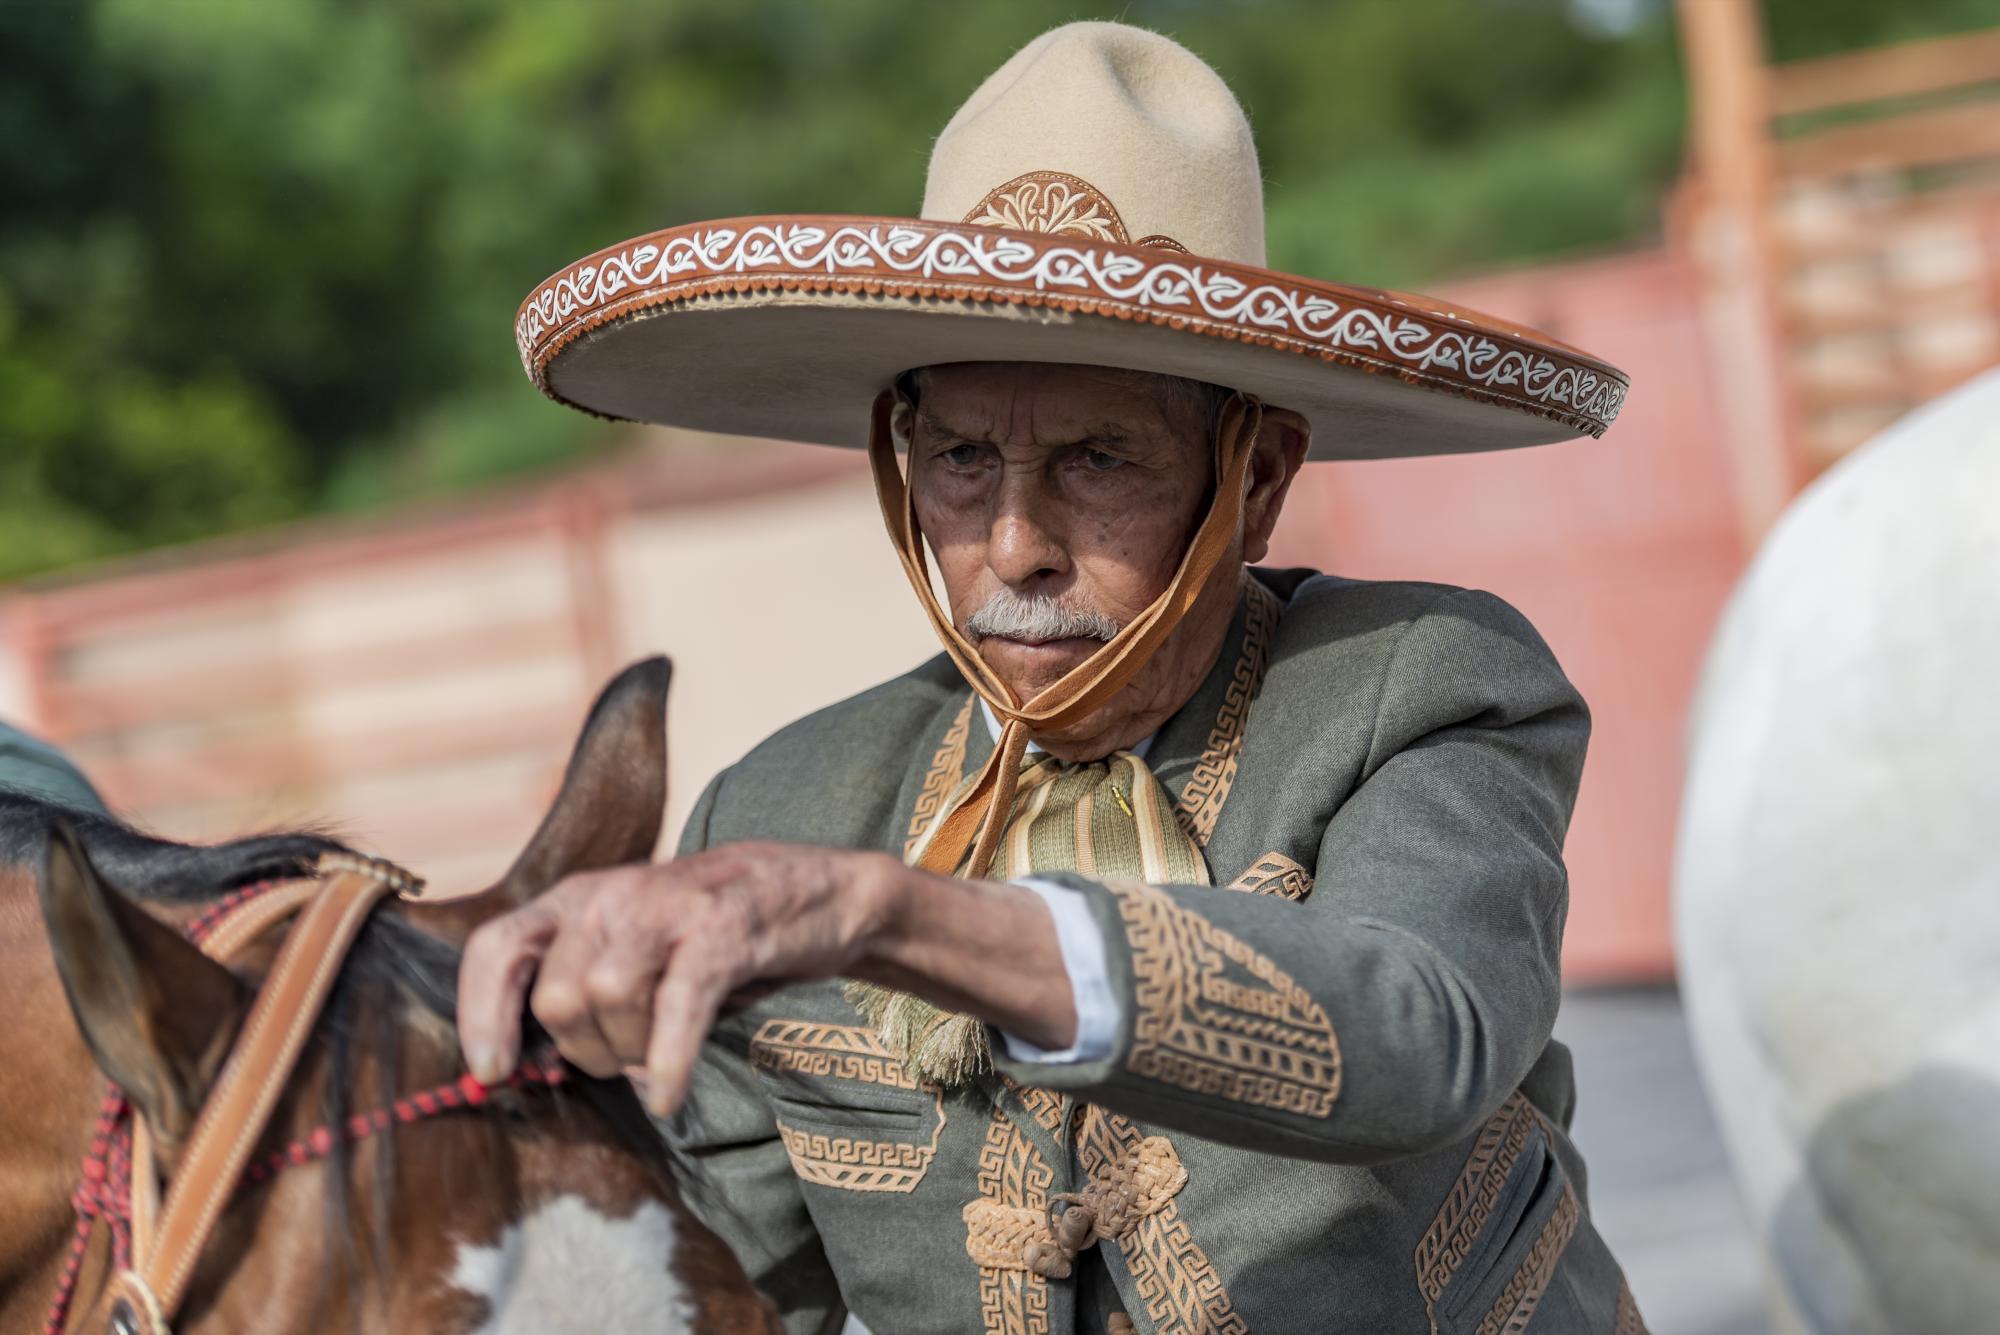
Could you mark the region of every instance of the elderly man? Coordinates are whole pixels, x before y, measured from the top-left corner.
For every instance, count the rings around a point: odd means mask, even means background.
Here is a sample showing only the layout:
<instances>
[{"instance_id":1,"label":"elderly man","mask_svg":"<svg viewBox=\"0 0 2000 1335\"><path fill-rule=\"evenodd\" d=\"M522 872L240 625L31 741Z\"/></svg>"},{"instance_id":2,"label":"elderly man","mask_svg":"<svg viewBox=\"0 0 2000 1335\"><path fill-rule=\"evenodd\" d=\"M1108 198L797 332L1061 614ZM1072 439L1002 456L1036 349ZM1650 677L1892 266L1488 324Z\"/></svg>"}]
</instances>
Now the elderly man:
<instances>
[{"instance_id":1,"label":"elderly man","mask_svg":"<svg viewBox=\"0 0 2000 1335\"><path fill-rule=\"evenodd\" d=\"M518 330L528 368L551 396L608 415L850 445L866 434L892 540L947 654L780 732L712 783L671 862L579 877L474 936L461 975L461 1031L474 1072L491 1079L514 1061L524 1004L586 1070L634 1072L696 1179L698 1202L798 1332L831 1329L849 1312L878 1332L1627 1332L1643 1329L1617 1267L1588 1220L1581 1163L1565 1132L1574 1096L1567 1053L1552 1041L1566 886L1560 850L1587 744L1587 710L1528 623L1488 594L1256 569L1305 459L1506 447L1603 430L1625 390L1613 369L1517 328L1413 298L1317 283L1263 270L1259 173L1241 109L1213 71L1169 40L1119 25L1078 24L1044 35L982 85L937 142L922 219L764 218L670 229L572 265L529 299Z\"/></svg>"}]
</instances>

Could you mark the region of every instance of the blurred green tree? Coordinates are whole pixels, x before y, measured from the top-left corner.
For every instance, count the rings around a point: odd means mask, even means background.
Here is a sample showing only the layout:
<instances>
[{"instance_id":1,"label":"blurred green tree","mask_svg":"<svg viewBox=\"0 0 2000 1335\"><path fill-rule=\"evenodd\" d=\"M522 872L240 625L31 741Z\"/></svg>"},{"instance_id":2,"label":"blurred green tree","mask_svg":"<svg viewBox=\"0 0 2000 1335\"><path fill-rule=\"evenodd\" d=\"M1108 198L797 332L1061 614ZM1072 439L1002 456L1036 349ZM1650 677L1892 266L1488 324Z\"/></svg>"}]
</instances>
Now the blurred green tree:
<instances>
[{"instance_id":1,"label":"blurred green tree","mask_svg":"<svg viewBox=\"0 0 2000 1335\"><path fill-rule=\"evenodd\" d=\"M1660 0L1626 0L1622 25L1579 19L1603 7L1573 0L1017 0L1005 5L912 5L903 0L288 0L73 0L0 6L0 535L0 578L329 508L383 504L569 460L611 438L599 424L540 405L521 383L508 329L516 302L553 266L590 249L672 221L764 211L912 211L932 135L977 80L1038 30L1079 16L1119 17L1176 35L1215 62L1249 107L1265 163L1273 263L1304 272L1395 285L1644 236L1678 160L1683 111L1670 11ZM1981 0L1769 0L1774 47L1790 56L1978 22Z\"/></svg>"}]
</instances>

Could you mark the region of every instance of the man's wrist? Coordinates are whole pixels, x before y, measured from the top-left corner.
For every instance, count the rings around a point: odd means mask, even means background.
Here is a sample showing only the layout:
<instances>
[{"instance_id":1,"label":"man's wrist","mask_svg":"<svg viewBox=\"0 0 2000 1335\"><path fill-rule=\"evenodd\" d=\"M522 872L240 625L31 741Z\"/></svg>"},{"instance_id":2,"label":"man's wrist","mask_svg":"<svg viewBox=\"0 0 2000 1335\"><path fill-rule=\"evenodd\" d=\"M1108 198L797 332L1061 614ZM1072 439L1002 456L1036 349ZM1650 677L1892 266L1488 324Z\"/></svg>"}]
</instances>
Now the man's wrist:
<instances>
[{"instance_id":1,"label":"man's wrist","mask_svg":"<svg viewBox=\"0 0 2000 1335\"><path fill-rule=\"evenodd\" d=\"M963 928L971 907L961 902L976 889L971 883L918 870L886 855L870 854L864 875L869 883L865 895L870 924L857 965L857 977L864 973L922 976L934 971L940 951L950 952L956 943L954 928Z\"/></svg>"},{"instance_id":2,"label":"man's wrist","mask_svg":"<svg viewBox=\"0 0 2000 1335\"><path fill-rule=\"evenodd\" d=\"M1072 996L1050 912L1039 894L1020 885L940 877L884 858L880 882L868 891L875 926L865 934L848 976L916 994L947 1010L968 1012L1045 1049L1058 1050L1071 1044L1076 1028Z\"/></svg>"},{"instance_id":3,"label":"man's wrist","mask_svg":"<svg viewBox=\"0 0 2000 1335\"><path fill-rule=\"evenodd\" d=\"M894 967L906 954L913 928L915 879L922 874L883 853L856 854L850 882L858 893L861 914L859 973L873 966Z\"/></svg>"},{"instance_id":4,"label":"man's wrist","mask_svg":"<svg viewBox=\"0 0 2000 1335\"><path fill-rule=\"evenodd\" d=\"M1029 875L1013 882L1041 899L1052 920L1075 1014L1074 1039L1062 1048L1046 1048L1002 1028L999 1034L1007 1054L1019 1061L1061 1064L1097 1061L1111 1054L1116 1039L1120 1009L1110 984L1106 942L1081 891Z\"/></svg>"}]
</instances>

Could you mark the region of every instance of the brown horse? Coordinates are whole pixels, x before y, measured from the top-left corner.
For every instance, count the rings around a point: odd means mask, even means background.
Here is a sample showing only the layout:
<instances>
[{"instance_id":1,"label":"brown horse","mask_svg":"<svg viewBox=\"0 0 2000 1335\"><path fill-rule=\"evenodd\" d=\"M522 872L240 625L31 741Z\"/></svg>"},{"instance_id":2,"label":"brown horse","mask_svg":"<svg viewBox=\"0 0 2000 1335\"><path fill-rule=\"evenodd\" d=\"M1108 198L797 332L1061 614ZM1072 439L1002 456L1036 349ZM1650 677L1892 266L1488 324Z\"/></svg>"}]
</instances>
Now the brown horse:
<instances>
[{"instance_id":1,"label":"brown horse","mask_svg":"<svg viewBox=\"0 0 2000 1335\"><path fill-rule=\"evenodd\" d=\"M628 668L596 702L553 808L503 881L482 896L453 903L384 902L365 926L252 1159L199 1260L173 1324L190 1335L213 1331L520 1332L777 1330L776 1318L727 1249L685 1209L664 1150L628 1086L559 1069L469 1098L452 1023L458 945L472 926L579 870L648 858L658 834L665 789L665 660ZM104 1173L85 1174L108 1077L149 1131L160 1176L171 1184L174 1167L278 942L260 943L223 968L184 934L226 894L307 875L337 845L318 835L267 836L204 849L170 844L103 820L0 796L0 1335L45 1329L53 1298L74 1271L68 1330L103 1330L114 1229L93 1228L79 1270L69 1258L77 1228L72 1194L101 1188Z\"/></svg>"}]
</instances>

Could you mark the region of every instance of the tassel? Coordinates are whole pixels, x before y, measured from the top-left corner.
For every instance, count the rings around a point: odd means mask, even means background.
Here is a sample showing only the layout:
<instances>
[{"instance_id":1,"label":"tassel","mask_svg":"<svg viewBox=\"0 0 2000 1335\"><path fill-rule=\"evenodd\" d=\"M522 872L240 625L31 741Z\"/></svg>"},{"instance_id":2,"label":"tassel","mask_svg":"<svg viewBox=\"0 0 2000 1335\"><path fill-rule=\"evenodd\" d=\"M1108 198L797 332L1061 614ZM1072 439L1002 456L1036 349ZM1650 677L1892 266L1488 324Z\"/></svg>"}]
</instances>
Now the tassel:
<instances>
[{"instance_id":1,"label":"tassel","mask_svg":"<svg viewBox=\"0 0 2000 1335\"><path fill-rule=\"evenodd\" d=\"M844 994L915 1078L949 1089L962 1086L993 1068L984 1024L972 1016L945 1012L929 1002L912 995L866 982L849 982Z\"/></svg>"}]
</instances>

